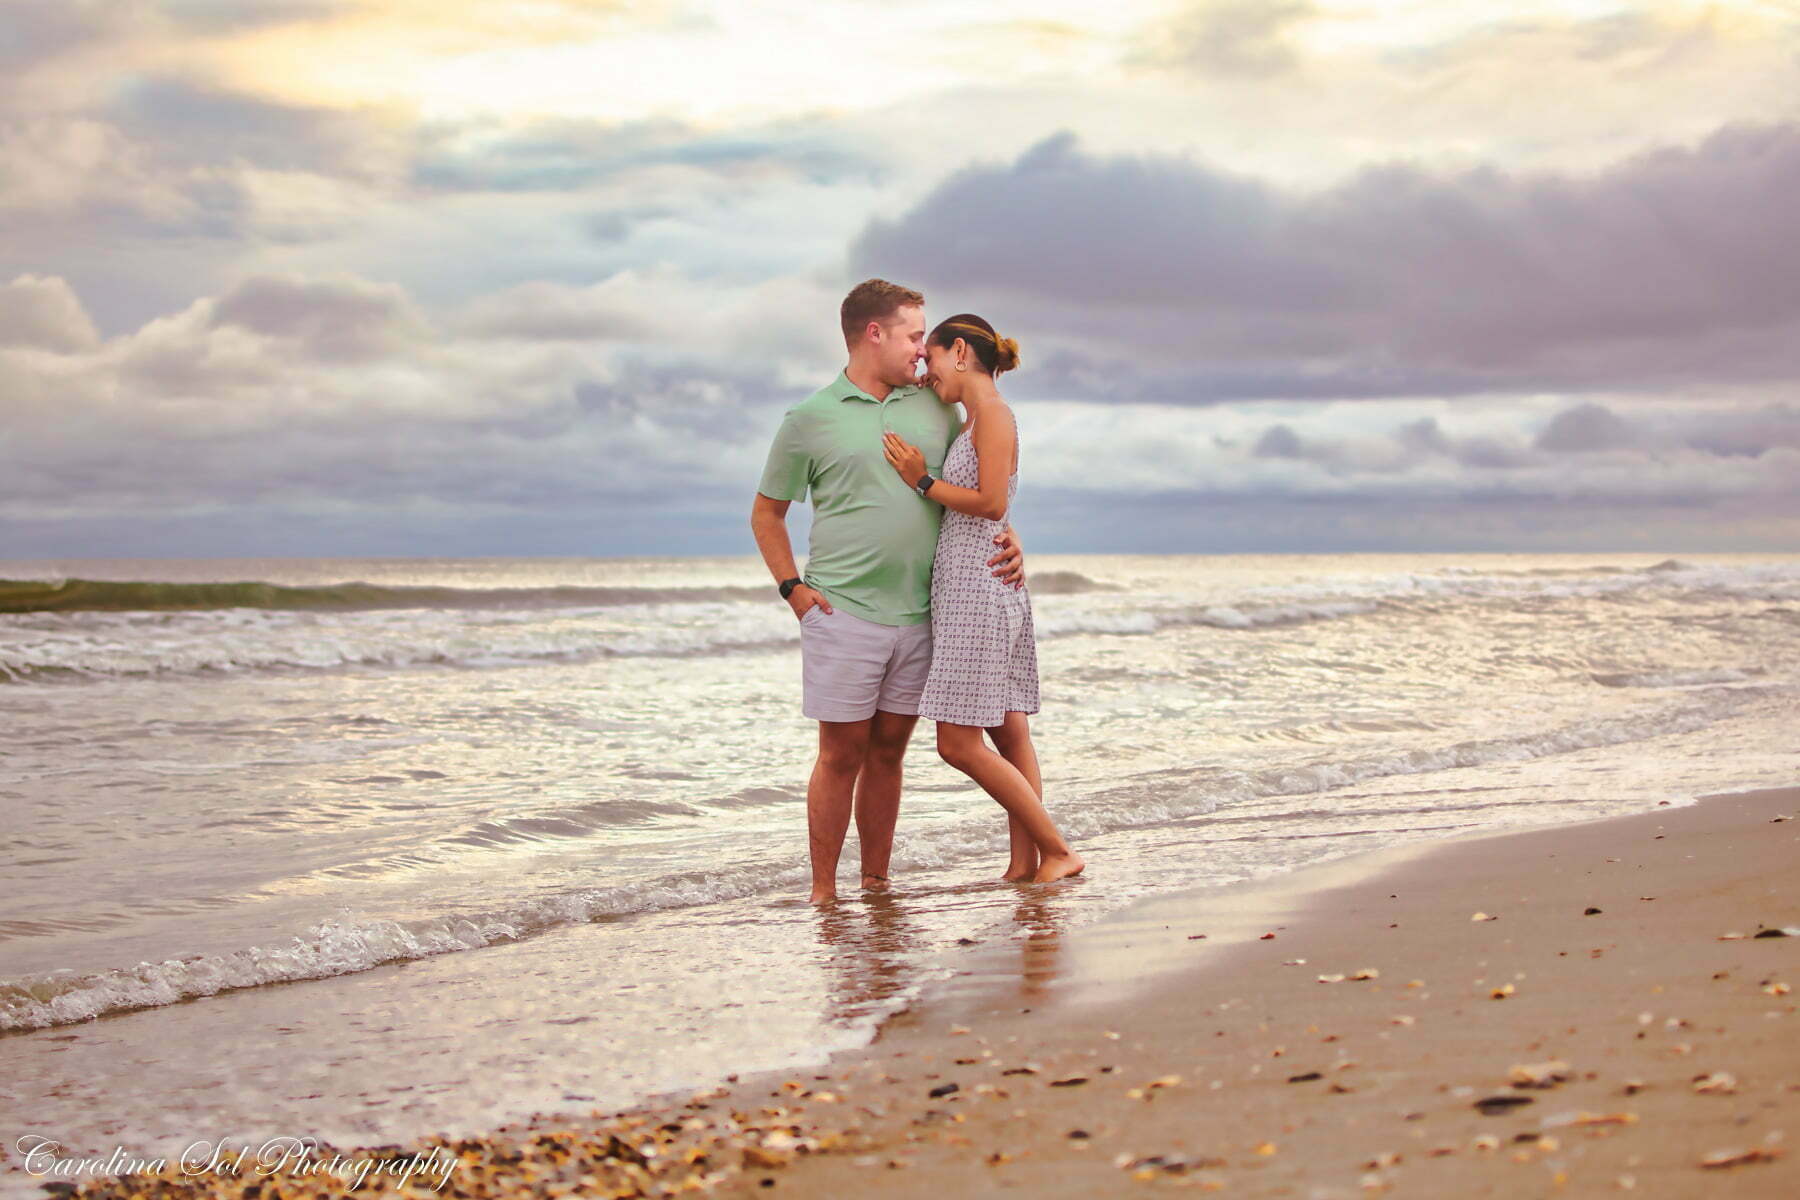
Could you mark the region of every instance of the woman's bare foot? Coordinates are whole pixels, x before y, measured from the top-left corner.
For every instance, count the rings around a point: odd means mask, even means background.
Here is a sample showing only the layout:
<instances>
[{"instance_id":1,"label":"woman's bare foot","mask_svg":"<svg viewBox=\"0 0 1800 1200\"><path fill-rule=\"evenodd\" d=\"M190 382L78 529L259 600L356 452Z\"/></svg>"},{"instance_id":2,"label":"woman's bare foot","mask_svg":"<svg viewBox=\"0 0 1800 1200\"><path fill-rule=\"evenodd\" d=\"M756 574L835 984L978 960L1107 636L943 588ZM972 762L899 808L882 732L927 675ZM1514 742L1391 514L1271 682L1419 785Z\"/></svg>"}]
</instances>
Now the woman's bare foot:
<instances>
[{"instance_id":1,"label":"woman's bare foot","mask_svg":"<svg viewBox=\"0 0 1800 1200\"><path fill-rule=\"evenodd\" d=\"M1001 877L1002 882L1027 882L1033 880L1039 866L1035 857L1029 860L1022 862L1015 860L1009 863L1008 867Z\"/></svg>"},{"instance_id":2,"label":"woman's bare foot","mask_svg":"<svg viewBox=\"0 0 1800 1200\"><path fill-rule=\"evenodd\" d=\"M1085 869L1085 861L1072 851L1067 856L1046 856L1032 880L1035 882L1051 882L1080 874Z\"/></svg>"},{"instance_id":3,"label":"woman's bare foot","mask_svg":"<svg viewBox=\"0 0 1800 1200\"><path fill-rule=\"evenodd\" d=\"M835 902L837 898L835 890L825 890L815 887L810 896L809 903L816 905L827 904Z\"/></svg>"},{"instance_id":4,"label":"woman's bare foot","mask_svg":"<svg viewBox=\"0 0 1800 1200\"><path fill-rule=\"evenodd\" d=\"M889 890L889 880L887 876L883 875L863 874L861 886L865 890Z\"/></svg>"}]
</instances>

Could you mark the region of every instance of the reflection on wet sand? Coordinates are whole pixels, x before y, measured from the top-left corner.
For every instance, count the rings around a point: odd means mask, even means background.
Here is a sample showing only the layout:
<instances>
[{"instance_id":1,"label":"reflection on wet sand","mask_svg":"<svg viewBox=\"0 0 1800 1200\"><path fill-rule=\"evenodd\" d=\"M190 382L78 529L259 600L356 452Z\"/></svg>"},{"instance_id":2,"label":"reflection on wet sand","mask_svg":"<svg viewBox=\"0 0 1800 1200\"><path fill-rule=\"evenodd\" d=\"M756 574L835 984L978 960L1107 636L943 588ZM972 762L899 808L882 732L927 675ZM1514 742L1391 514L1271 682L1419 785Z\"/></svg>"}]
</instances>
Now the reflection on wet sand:
<instances>
[{"instance_id":1,"label":"reflection on wet sand","mask_svg":"<svg viewBox=\"0 0 1800 1200\"><path fill-rule=\"evenodd\" d=\"M817 911L817 933L829 975L826 1019L844 1026L888 1010L892 1001L922 981L925 956L933 952L929 931L946 907L961 907L973 899L992 904L1005 889L1014 892L1010 915L990 943L995 950L958 974L957 990L966 982L985 988L1014 982L1020 1003L1030 1004L1046 997L1066 971L1064 934L1070 923L1071 889L1066 885L988 884L910 892L868 891L857 899L826 906ZM1017 957L1004 948L1008 942L1017 943ZM1005 912L1001 904L994 904L996 917Z\"/></svg>"},{"instance_id":2,"label":"reflection on wet sand","mask_svg":"<svg viewBox=\"0 0 1800 1200\"><path fill-rule=\"evenodd\" d=\"M826 1018L836 1024L849 1025L880 1009L908 986L916 972L915 959L927 943L918 927L908 919L904 901L889 890L865 891L859 901L826 905L818 912L818 938L830 950L826 961L830 979L826 1003Z\"/></svg>"},{"instance_id":3,"label":"reflection on wet sand","mask_svg":"<svg viewBox=\"0 0 1800 1200\"><path fill-rule=\"evenodd\" d=\"M1064 972L1064 938L1068 909L1054 898L1053 885L1026 885L1019 885L1020 895L1014 909L1014 923L1020 932L1019 995L1022 1000L1041 999Z\"/></svg>"}]
</instances>

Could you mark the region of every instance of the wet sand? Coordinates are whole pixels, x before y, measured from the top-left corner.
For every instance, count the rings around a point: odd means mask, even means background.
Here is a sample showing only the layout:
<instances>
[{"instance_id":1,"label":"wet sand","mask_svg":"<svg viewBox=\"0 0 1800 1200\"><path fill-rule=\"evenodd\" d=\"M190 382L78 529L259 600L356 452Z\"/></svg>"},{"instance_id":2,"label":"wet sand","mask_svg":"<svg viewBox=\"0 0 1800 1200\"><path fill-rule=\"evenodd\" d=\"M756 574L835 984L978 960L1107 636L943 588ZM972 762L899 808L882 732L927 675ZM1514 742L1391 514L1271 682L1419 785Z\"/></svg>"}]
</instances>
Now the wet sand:
<instances>
[{"instance_id":1,"label":"wet sand","mask_svg":"<svg viewBox=\"0 0 1800 1200\"><path fill-rule=\"evenodd\" d=\"M975 948L956 985L888 1023L876 1043L804 1074L751 1077L623 1114L546 1117L481 1138L383 1147L388 1172L365 1175L362 1191L391 1191L410 1161L412 1194L659 1195L691 1190L715 1194L957 1196L1002 1189L1063 1196L1176 1189L1271 1197L1800 1196L1800 1164L1783 1135L1800 1136L1800 1022L1790 984L1800 985L1800 788L1719 797L1602 822L1464 839L1340 861L1273 880L1160 898L1072 936L1034 922L1031 889L1020 889L1021 939ZM177 1170L165 1191L143 1172L84 1184L84 1194L237 1193L275 1181L282 1195L343 1194L352 1164L375 1162L374 1151L346 1149L339 1175ZM1102 860L1086 879L1065 886L1104 886ZM849 903L904 904L904 895Z\"/></svg>"}]
</instances>

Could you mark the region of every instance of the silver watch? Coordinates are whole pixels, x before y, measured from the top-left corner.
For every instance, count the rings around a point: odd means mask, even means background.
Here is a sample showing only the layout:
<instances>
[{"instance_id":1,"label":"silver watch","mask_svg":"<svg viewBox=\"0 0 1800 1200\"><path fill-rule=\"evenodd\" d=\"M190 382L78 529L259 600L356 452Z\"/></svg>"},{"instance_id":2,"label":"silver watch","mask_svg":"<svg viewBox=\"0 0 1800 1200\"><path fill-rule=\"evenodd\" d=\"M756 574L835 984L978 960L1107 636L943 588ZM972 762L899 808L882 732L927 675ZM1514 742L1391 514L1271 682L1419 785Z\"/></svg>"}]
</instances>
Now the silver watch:
<instances>
[{"instance_id":1,"label":"silver watch","mask_svg":"<svg viewBox=\"0 0 1800 1200\"><path fill-rule=\"evenodd\" d=\"M916 491L922 496L926 496L929 490L937 481L934 477L926 472L914 486Z\"/></svg>"}]
</instances>

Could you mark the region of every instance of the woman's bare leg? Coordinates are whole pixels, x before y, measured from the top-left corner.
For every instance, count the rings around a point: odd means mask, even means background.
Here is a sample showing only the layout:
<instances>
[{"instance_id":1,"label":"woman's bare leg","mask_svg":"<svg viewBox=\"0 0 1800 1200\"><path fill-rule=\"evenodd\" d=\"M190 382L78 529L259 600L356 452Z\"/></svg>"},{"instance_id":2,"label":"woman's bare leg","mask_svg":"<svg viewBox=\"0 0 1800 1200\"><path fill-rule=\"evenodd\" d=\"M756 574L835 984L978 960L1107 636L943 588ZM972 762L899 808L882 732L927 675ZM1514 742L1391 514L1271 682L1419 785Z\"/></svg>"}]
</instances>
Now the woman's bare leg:
<instances>
[{"instance_id":1,"label":"woman's bare leg","mask_svg":"<svg viewBox=\"0 0 1800 1200\"><path fill-rule=\"evenodd\" d=\"M937 729L939 754L946 762L972 778L1012 816L1018 819L1036 846L1041 861L1033 881L1046 882L1077 874L1086 865L1063 838L1032 786L1018 768L986 745L981 727L939 722Z\"/></svg>"},{"instance_id":2,"label":"woman's bare leg","mask_svg":"<svg viewBox=\"0 0 1800 1200\"><path fill-rule=\"evenodd\" d=\"M1001 726L989 728L987 732L1000 755L1016 767L1032 788L1041 804L1044 792L1038 762L1025 713L1008 712ZM1002 878L1014 882L1032 880L1039 868L1039 856L1036 844L1021 821L1008 813L1010 851L1009 864Z\"/></svg>"}]
</instances>

